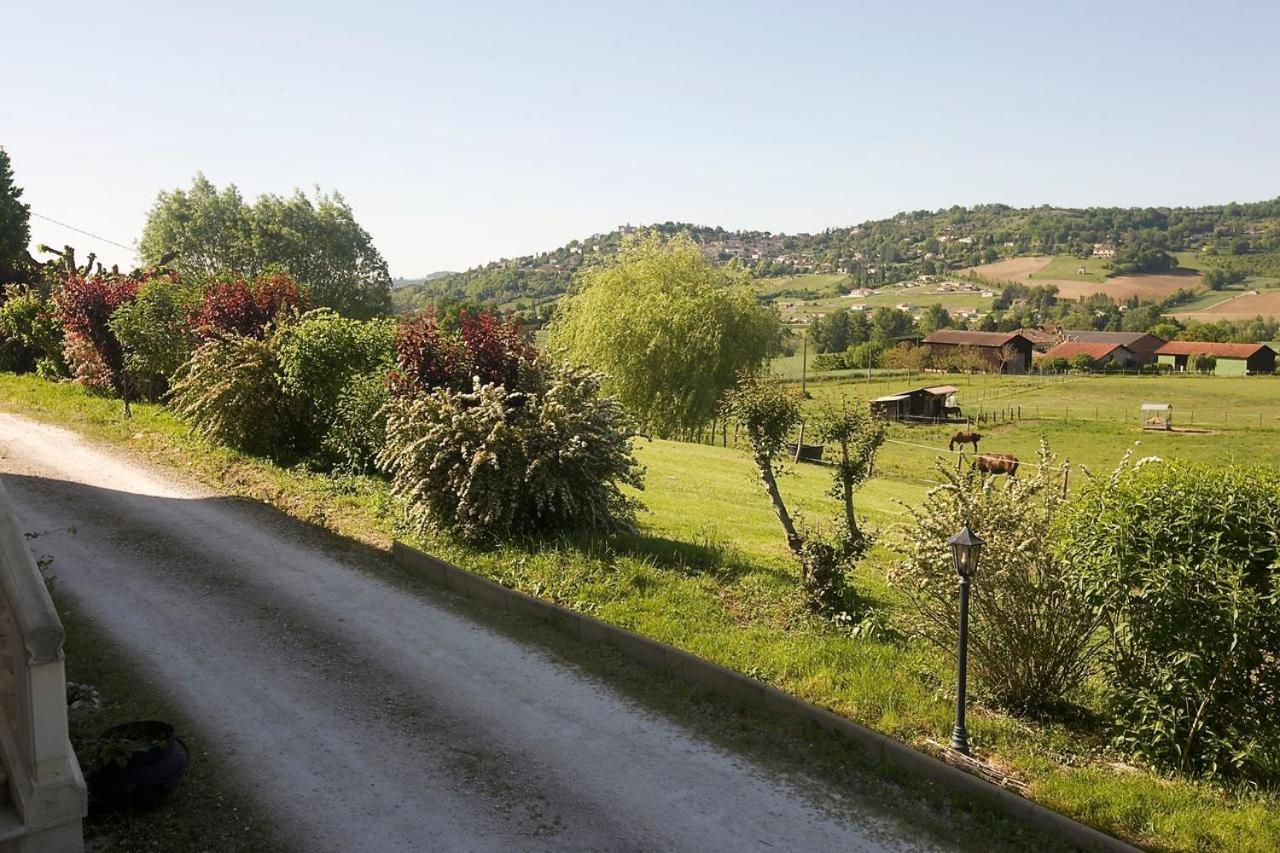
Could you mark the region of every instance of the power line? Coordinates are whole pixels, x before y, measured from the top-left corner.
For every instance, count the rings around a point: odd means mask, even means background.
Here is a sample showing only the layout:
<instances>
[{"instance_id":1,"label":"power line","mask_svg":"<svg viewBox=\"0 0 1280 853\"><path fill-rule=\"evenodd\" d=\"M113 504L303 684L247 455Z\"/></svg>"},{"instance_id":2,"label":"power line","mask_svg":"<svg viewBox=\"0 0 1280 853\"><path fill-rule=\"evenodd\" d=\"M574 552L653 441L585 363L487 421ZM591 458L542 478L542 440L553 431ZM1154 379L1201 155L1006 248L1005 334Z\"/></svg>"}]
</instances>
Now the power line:
<instances>
[{"instance_id":1,"label":"power line","mask_svg":"<svg viewBox=\"0 0 1280 853\"><path fill-rule=\"evenodd\" d=\"M29 213L33 216L103 242L126 250L136 256L139 254L136 249L113 240L92 233L60 221L29 210Z\"/></svg>"}]
</instances>

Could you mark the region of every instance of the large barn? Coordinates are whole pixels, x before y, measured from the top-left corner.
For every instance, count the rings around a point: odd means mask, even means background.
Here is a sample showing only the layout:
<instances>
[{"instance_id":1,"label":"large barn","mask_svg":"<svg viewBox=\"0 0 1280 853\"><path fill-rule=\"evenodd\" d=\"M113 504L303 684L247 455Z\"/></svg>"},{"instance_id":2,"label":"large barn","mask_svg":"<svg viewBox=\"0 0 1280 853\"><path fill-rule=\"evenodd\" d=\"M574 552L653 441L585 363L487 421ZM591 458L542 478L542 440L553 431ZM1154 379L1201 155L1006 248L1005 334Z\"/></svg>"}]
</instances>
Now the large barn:
<instances>
[{"instance_id":1,"label":"large barn","mask_svg":"<svg viewBox=\"0 0 1280 853\"><path fill-rule=\"evenodd\" d=\"M1140 363L1138 355L1124 345L1113 343L1092 343L1067 340L1059 344L1044 354L1043 359L1062 358L1068 361L1081 354L1087 355L1093 359L1095 367L1104 367L1111 364L1123 367L1130 367Z\"/></svg>"},{"instance_id":2,"label":"large barn","mask_svg":"<svg viewBox=\"0 0 1280 853\"><path fill-rule=\"evenodd\" d=\"M1212 356L1215 360L1214 375L1239 376L1274 373L1276 368L1276 352L1266 344L1250 343L1227 343L1184 341L1170 341L1157 350L1158 363L1167 365L1176 371L1195 370L1194 358L1201 355Z\"/></svg>"},{"instance_id":3,"label":"large barn","mask_svg":"<svg viewBox=\"0 0 1280 853\"><path fill-rule=\"evenodd\" d=\"M1139 364L1147 364L1156 362L1156 352L1165 343L1164 339L1152 334L1143 332L1118 332L1075 330L1063 330L1061 334L1065 342L1077 342L1091 344L1110 344L1123 346L1136 356Z\"/></svg>"},{"instance_id":4,"label":"large barn","mask_svg":"<svg viewBox=\"0 0 1280 853\"><path fill-rule=\"evenodd\" d=\"M943 357L953 354L956 349L970 348L978 352L993 369L1001 373L1018 374L1030 373L1033 347L1031 340L1018 332L989 332L942 329L934 332L921 341L921 345L929 347L935 354Z\"/></svg>"}]
</instances>

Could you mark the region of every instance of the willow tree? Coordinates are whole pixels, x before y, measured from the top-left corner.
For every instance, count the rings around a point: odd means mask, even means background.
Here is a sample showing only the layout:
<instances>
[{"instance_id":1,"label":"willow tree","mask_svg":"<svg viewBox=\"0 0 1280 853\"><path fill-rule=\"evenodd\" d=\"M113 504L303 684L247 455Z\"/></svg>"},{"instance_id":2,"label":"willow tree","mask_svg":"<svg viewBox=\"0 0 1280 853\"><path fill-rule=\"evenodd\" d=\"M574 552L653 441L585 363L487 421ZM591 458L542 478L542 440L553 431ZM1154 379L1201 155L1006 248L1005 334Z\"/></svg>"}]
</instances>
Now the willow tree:
<instances>
[{"instance_id":1,"label":"willow tree","mask_svg":"<svg viewBox=\"0 0 1280 853\"><path fill-rule=\"evenodd\" d=\"M749 274L738 265L714 266L686 234L665 241L654 232L627 241L612 262L580 273L573 292L564 300L550 329L550 348L561 360L602 370L609 377L607 387L641 424L663 436L702 427L714 419L719 401L740 374L760 369L778 337L779 322L776 313L758 303L748 283Z\"/></svg>"}]
</instances>

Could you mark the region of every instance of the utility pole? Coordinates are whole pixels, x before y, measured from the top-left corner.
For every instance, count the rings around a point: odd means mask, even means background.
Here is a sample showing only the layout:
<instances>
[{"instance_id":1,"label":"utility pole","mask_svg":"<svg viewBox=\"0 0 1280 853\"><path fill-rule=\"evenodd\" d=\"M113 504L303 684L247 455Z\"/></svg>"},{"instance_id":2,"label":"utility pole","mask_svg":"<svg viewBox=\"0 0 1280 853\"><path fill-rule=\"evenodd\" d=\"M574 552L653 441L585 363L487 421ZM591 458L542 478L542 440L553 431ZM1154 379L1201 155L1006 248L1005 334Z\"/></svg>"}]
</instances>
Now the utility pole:
<instances>
[{"instance_id":1,"label":"utility pole","mask_svg":"<svg viewBox=\"0 0 1280 853\"><path fill-rule=\"evenodd\" d=\"M802 397L807 397L807 343L808 327L806 326L802 331Z\"/></svg>"}]
</instances>

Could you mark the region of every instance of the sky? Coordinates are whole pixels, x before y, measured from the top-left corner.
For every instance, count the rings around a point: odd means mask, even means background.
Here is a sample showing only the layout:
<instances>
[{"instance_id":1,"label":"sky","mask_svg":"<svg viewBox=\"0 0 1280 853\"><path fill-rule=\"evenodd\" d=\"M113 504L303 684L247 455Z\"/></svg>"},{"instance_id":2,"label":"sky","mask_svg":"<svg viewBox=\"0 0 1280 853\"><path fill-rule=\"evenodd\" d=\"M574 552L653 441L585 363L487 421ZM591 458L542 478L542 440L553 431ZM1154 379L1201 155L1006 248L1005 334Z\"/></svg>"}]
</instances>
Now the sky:
<instances>
[{"instance_id":1,"label":"sky","mask_svg":"<svg viewBox=\"0 0 1280 853\"><path fill-rule=\"evenodd\" d=\"M992 202L1073 206L1197 205L1280 196L1280 4L1273 2L831 2L486 2L120 3L0 0L6 70L0 88L0 138L33 212L120 244L123 248L32 216L33 243L69 244L126 268L157 192L188 186L198 171L220 186L234 182L245 196L318 188L341 191L397 276L412 277L537 252L622 225L672 220L778 232L816 231L913 210Z\"/></svg>"}]
</instances>

